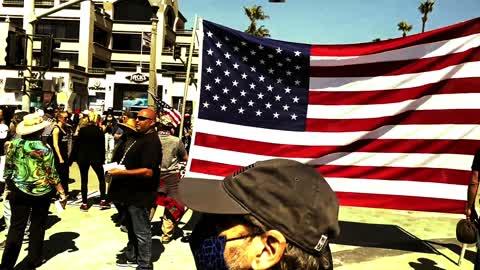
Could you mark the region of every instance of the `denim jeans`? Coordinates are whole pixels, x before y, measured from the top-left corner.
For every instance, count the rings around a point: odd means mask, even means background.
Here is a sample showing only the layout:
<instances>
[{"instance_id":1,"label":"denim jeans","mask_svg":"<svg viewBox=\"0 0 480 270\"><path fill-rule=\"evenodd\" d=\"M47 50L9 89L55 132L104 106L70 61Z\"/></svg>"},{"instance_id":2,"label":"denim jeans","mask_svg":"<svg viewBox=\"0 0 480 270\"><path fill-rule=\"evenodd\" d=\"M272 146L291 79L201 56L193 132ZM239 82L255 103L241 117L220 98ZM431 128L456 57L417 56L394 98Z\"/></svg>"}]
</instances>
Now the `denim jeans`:
<instances>
[{"instance_id":1,"label":"denim jeans","mask_svg":"<svg viewBox=\"0 0 480 270\"><path fill-rule=\"evenodd\" d=\"M152 255L152 239L151 228L149 218L149 213L150 209L145 207L139 207L131 205L126 205L126 224L128 231L128 242L125 254L129 260L136 260L138 265L137 270L153 270Z\"/></svg>"}]
</instances>

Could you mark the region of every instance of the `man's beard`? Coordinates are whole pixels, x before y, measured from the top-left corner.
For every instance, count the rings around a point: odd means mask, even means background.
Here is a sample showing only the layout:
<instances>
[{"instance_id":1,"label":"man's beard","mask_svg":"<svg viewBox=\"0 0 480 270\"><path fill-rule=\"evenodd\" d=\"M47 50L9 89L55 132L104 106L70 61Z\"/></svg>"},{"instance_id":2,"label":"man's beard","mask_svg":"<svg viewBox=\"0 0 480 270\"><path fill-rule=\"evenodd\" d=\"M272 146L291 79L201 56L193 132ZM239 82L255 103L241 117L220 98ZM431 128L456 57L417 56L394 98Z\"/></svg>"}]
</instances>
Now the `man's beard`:
<instances>
[{"instance_id":1,"label":"man's beard","mask_svg":"<svg viewBox=\"0 0 480 270\"><path fill-rule=\"evenodd\" d=\"M228 254L230 254L229 258L225 258L225 260L229 270L249 270L251 264L248 258L247 251L246 253L246 248L234 247L229 247L228 250Z\"/></svg>"}]
</instances>

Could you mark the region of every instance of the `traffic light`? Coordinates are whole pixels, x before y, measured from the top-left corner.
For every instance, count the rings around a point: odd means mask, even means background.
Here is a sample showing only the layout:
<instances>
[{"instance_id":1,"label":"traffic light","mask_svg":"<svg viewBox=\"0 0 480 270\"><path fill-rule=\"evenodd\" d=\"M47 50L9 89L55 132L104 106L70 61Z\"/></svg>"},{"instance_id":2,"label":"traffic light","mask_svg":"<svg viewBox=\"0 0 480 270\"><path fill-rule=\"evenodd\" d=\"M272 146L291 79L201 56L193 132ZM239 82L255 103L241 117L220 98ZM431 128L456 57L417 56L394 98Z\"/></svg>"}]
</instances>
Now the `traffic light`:
<instances>
[{"instance_id":1,"label":"traffic light","mask_svg":"<svg viewBox=\"0 0 480 270\"><path fill-rule=\"evenodd\" d=\"M25 48L26 50L26 36L25 34L13 31L9 31L6 41L7 45L5 49L6 53L5 60L6 65L9 66L25 65L26 63Z\"/></svg>"},{"instance_id":2,"label":"traffic light","mask_svg":"<svg viewBox=\"0 0 480 270\"><path fill-rule=\"evenodd\" d=\"M173 56L174 60L180 59L181 53L181 47L177 46L174 46L173 52Z\"/></svg>"},{"instance_id":3,"label":"traffic light","mask_svg":"<svg viewBox=\"0 0 480 270\"><path fill-rule=\"evenodd\" d=\"M60 54L59 50L61 43L59 40L53 39L52 38L51 53L51 67L58 67L59 65L60 58Z\"/></svg>"},{"instance_id":4,"label":"traffic light","mask_svg":"<svg viewBox=\"0 0 480 270\"><path fill-rule=\"evenodd\" d=\"M51 66L51 56L52 38L49 36L45 36L41 38L41 51L40 62L40 66L43 67L47 68Z\"/></svg>"}]
</instances>

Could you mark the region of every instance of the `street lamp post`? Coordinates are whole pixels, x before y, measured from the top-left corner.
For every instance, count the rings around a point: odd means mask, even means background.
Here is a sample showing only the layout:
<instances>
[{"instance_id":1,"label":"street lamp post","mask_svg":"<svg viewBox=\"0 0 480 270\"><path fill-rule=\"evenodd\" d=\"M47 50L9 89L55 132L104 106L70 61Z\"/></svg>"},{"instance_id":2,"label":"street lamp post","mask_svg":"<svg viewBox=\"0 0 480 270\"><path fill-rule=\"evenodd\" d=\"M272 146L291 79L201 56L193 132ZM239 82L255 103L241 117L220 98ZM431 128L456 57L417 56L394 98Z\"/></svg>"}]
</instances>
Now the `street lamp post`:
<instances>
[{"instance_id":1,"label":"street lamp post","mask_svg":"<svg viewBox=\"0 0 480 270\"><path fill-rule=\"evenodd\" d=\"M153 13L151 19L152 23L151 34L150 54L149 75L149 91L157 97L156 62L157 37L157 25L159 20L157 16L157 13L162 2L162 0L148 0L152 8ZM148 94L148 104L153 106L154 102L152 97Z\"/></svg>"}]
</instances>

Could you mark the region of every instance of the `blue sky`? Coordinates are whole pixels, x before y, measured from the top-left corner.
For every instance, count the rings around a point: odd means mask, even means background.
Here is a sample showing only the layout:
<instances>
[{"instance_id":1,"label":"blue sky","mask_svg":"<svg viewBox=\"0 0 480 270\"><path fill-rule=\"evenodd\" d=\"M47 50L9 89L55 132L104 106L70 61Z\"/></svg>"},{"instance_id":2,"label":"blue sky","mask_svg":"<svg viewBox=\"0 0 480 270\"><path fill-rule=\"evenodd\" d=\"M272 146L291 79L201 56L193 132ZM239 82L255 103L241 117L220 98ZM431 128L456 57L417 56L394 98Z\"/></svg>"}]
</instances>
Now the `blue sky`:
<instances>
[{"instance_id":1,"label":"blue sky","mask_svg":"<svg viewBox=\"0 0 480 270\"><path fill-rule=\"evenodd\" d=\"M396 29L399 21L406 21L414 26L410 34L420 33L421 29L421 15L418 9L421 0L292 0L288 0L284 3L270 3L266 0L180 0L180 10L187 19L187 29L192 27L195 14L211 21L242 31L246 29L249 22L243 10L243 6L261 5L266 13L271 18L261 23L271 31L271 38L295 42L315 44L344 44L368 42L376 38L386 39L400 37L402 33ZM433 12L429 14L429 19L426 26L426 31L435 29L478 17L480 16L480 0L436 0Z\"/></svg>"}]
</instances>

